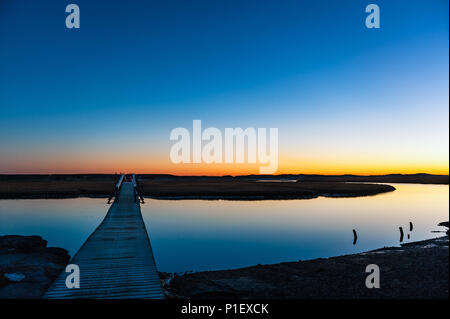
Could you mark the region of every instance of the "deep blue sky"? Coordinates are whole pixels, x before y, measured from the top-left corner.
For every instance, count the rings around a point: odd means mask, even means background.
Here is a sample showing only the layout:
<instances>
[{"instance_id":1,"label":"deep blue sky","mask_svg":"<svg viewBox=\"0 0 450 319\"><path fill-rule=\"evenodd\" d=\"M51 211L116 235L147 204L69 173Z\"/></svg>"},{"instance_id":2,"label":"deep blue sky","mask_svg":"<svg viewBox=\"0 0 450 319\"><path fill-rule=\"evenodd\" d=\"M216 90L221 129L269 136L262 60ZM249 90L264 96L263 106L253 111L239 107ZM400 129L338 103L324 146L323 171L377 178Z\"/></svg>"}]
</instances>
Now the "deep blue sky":
<instances>
[{"instance_id":1,"label":"deep blue sky","mask_svg":"<svg viewBox=\"0 0 450 319\"><path fill-rule=\"evenodd\" d=\"M285 157L284 170L290 170L296 161L302 162L297 171L314 171L325 155L331 163L323 162L323 169L330 165L337 168L384 165L391 170L405 165L410 170L448 171L448 1L357 1L236 1L232 0L182 1L74 1L81 9L81 28L69 30L65 26L65 7L70 1L15 1L3 0L0 4L0 173L78 171L82 166L91 171L109 170L113 167L128 169L126 157L104 164L105 159L118 150L130 158L140 158L129 163L138 169L163 170L171 144L168 138L171 129L180 126L191 127L193 119L201 119L205 126L230 127L278 127L280 131L280 152ZM381 29L365 28L365 5L377 3L381 10ZM357 162L348 162L349 155Z\"/></svg>"}]
</instances>

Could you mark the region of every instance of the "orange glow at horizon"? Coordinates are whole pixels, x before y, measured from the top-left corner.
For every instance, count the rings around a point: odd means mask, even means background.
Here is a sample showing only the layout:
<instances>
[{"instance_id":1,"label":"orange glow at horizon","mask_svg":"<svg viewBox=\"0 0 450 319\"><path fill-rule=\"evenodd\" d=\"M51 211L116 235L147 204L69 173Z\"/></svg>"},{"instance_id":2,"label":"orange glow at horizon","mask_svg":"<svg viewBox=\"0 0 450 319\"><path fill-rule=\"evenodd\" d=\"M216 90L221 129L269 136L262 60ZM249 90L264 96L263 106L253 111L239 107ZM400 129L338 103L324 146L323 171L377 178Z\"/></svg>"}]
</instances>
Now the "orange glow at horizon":
<instances>
[{"instance_id":1,"label":"orange glow at horizon","mask_svg":"<svg viewBox=\"0 0 450 319\"><path fill-rule=\"evenodd\" d=\"M228 175L240 175L259 174L259 168L264 165L256 164L173 164L167 157L143 156L139 157L135 156L131 157L126 156L118 157L99 156L95 157L61 158L34 158L31 164L25 159L21 159L4 164L0 174L75 174L104 173L109 174L123 172L131 172L139 174L203 175L219 176ZM307 158L298 159L294 157L280 156L278 170L274 175L285 174L311 174L334 175L350 174L361 175L408 174L423 173L445 175L449 175L449 163L445 161L427 161L415 159L409 161L401 160L375 159L371 160L365 159L351 159Z\"/></svg>"}]
</instances>

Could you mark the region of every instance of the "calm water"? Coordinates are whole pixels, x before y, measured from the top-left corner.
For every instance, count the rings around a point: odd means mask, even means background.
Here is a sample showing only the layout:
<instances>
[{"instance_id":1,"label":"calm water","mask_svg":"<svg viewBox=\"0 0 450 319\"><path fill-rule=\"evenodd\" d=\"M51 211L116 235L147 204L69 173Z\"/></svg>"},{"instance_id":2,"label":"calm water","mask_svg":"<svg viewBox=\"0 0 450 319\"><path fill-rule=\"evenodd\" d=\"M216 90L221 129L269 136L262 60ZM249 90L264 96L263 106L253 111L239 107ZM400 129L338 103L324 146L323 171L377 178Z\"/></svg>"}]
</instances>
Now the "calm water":
<instances>
[{"instance_id":1,"label":"calm water","mask_svg":"<svg viewBox=\"0 0 450 319\"><path fill-rule=\"evenodd\" d=\"M391 184L398 188L395 192L370 197L352 198L319 198L307 200L249 201L161 200L146 200L146 204L142 205L142 213L149 233L159 271L178 271L218 269L225 269L252 265L339 255L399 244L399 226L403 226L406 234L410 233L411 239L405 242L441 236L430 231L443 229L436 224L449 219L449 186L440 185ZM0 234L40 235L49 241L49 245L67 248L72 256L102 220L109 206L104 199L79 198L55 200L0 200ZM353 246L352 228L358 229L358 243ZM414 222L414 230L409 232L408 223Z\"/></svg>"}]
</instances>

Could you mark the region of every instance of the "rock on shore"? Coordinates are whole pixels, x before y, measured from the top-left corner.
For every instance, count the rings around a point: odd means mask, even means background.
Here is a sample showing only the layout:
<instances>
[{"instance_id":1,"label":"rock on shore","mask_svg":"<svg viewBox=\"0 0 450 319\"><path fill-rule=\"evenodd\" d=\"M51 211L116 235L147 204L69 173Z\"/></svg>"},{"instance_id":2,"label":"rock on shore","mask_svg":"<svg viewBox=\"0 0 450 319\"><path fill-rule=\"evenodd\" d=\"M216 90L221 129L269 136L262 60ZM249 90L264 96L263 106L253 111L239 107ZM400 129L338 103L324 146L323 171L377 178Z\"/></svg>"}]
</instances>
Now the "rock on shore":
<instances>
[{"instance_id":1,"label":"rock on shore","mask_svg":"<svg viewBox=\"0 0 450 319\"><path fill-rule=\"evenodd\" d=\"M53 281L65 267L70 258L67 250L61 248L47 247L47 241L43 240L40 236L23 236L10 235L6 236L0 236L0 299L9 298L40 298L45 292Z\"/></svg>"}]
</instances>

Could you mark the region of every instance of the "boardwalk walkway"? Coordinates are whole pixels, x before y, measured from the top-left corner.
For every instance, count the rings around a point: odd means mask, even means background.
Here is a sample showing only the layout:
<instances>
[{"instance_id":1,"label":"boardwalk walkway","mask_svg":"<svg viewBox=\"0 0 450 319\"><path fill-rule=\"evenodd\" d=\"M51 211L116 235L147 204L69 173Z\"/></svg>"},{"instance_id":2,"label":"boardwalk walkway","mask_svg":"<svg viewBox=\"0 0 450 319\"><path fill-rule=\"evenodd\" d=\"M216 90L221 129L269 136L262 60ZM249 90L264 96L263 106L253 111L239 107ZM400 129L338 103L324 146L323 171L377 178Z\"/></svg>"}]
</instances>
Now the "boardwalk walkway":
<instances>
[{"instance_id":1,"label":"boardwalk walkway","mask_svg":"<svg viewBox=\"0 0 450 319\"><path fill-rule=\"evenodd\" d=\"M91 235L69 263L78 265L80 269L80 288L67 288L65 283L66 277L70 274L63 271L46 293L44 298L151 298L155 299L164 298L149 239L141 214L139 201L135 201L133 183L124 181L121 188L119 197L112 205L103 221Z\"/></svg>"}]
</instances>

